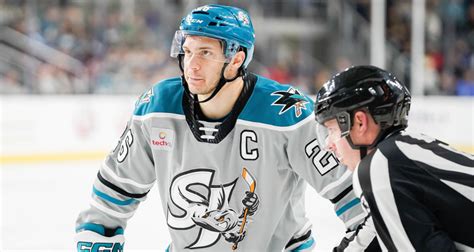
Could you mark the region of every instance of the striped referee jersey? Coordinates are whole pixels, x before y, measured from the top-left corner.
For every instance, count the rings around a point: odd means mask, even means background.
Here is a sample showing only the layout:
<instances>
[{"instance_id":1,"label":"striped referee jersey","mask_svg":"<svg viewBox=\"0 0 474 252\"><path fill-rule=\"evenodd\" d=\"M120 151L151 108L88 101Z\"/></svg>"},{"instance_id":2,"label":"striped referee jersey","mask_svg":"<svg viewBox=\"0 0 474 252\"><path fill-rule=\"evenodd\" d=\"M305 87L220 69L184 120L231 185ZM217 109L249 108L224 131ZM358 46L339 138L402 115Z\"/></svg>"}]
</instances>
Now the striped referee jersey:
<instances>
[{"instance_id":1,"label":"striped referee jersey","mask_svg":"<svg viewBox=\"0 0 474 252\"><path fill-rule=\"evenodd\" d=\"M474 251L474 159L473 155L460 152L437 140L420 134L414 134L401 131L391 135L380 143L375 150L366 156L360 163L354 173L354 190L361 200L365 208L372 216L380 245L383 250L394 251Z\"/></svg>"}]
</instances>

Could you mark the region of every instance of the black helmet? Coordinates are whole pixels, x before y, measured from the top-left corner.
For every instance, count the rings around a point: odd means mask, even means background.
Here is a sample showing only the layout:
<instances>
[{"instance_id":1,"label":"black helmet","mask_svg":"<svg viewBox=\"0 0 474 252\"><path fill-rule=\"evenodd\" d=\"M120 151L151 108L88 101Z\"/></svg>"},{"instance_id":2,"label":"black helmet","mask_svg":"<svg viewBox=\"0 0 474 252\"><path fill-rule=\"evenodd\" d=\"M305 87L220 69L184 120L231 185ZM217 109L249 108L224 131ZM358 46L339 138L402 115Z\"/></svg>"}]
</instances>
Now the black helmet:
<instances>
[{"instance_id":1,"label":"black helmet","mask_svg":"<svg viewBox=\"0 0 474 252\"><path fill-rule=\"evenodd\" d=\"M352 126L352 117L355 111L364 109L370 113L374 119L376 123L381 126L381 135L394 128L401 129L406 128L408 123L408 114L410 106L411 97L407 88L399 82L393 74L374 66L353 66L333 76L318 92L316 96L315 109L315 118L318 123L322 124L328 120L336 118L341 130L342 136L347 136Z\"/></svg>"}]
</instances>

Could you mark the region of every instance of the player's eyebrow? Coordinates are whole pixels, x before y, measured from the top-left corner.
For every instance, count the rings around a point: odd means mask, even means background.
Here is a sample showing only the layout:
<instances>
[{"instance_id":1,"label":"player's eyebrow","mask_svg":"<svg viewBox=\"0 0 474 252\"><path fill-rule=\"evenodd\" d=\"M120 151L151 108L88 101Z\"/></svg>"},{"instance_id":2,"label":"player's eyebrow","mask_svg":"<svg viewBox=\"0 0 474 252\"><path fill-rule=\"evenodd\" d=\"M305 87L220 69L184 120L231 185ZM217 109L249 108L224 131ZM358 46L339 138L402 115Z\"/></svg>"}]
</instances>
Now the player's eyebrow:
<instances>
[{"instance_id":1,"label":"player's eyebrow","mask_svg":"<svg viewBox=\"0 0 474 252\"><path fill-rule=\"evenodd\" d=\"M200 46L194 49L198 50L215 50L218 48L211 46ZM183 49L189 49L189 47L185 45L183 45Z\"/></svg>"}]
</instances>

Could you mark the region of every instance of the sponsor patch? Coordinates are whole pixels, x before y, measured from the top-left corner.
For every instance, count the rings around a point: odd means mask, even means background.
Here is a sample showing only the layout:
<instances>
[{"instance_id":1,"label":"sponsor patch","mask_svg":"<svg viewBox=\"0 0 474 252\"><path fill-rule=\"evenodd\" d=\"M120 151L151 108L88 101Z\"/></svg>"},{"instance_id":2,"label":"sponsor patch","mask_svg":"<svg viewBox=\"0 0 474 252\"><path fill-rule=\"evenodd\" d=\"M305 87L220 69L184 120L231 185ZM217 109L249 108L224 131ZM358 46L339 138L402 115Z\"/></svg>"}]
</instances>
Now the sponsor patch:
<instances>
[{"instance_id":1,"label":"sponsor patch","mask_svg":"<svg viewBox=\"0 0 474 252\"><path fill-rule=\"evenodd\" d=\"M174 140L174 131L169 129L157 128L153 128L152 131L150 142L150 144L154 150L160 150L169 151L173 149L175 143Z\"/></svg>"}]
</instances>

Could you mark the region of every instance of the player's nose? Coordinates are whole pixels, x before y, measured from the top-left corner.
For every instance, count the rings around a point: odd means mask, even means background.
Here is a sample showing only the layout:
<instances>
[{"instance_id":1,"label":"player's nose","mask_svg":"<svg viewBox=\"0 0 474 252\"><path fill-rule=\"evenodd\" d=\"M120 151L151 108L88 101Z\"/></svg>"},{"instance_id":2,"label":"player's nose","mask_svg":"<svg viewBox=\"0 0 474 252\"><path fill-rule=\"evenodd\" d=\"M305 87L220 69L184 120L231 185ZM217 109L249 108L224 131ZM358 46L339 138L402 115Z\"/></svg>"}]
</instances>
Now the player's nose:
<instances>
[{"instance_id":1,"label":"player's nose","mask_svg":"<svg viewBox=\"0 0 474 252\"><path fill-rule=\"evenodd\" d=\"M195 54L193 54L188 58L187 63L188 67L193 70L199 70L201 67L200 61L200 57Z\"/></svg>"},{"instance_id":2,"label":"player's nose","mask_svg":"<svg viewBox=\"0 0 474 252\"><path fill-rule=\"evenodd\" d=\"M328 137L327 139L326 137L325 143L325 147L326 151L330 151L335 153L336 149L336 145L335 145L334 141L333 141Z\"/></svg>"}]
</instances>

